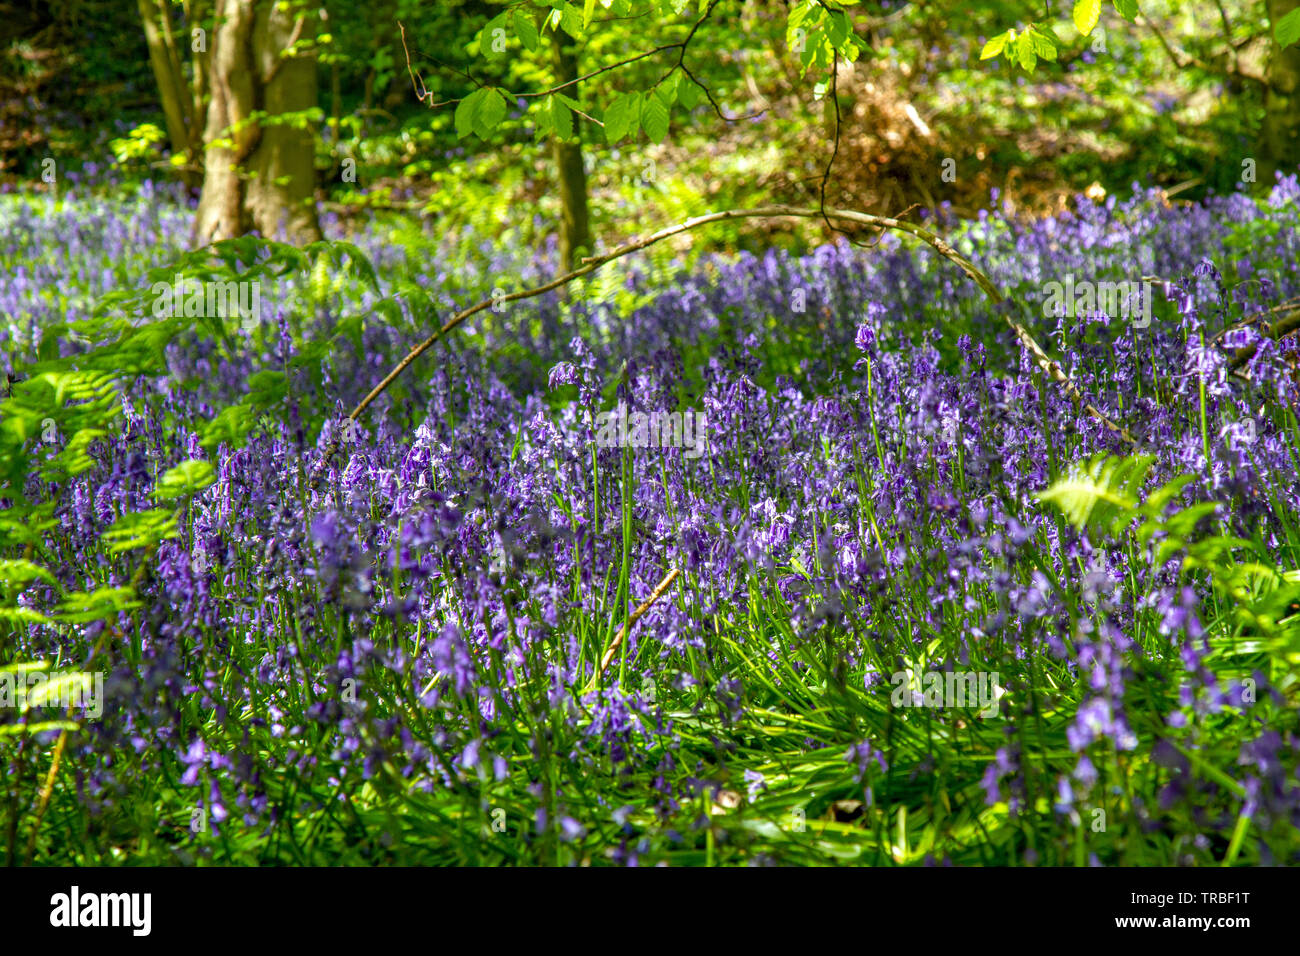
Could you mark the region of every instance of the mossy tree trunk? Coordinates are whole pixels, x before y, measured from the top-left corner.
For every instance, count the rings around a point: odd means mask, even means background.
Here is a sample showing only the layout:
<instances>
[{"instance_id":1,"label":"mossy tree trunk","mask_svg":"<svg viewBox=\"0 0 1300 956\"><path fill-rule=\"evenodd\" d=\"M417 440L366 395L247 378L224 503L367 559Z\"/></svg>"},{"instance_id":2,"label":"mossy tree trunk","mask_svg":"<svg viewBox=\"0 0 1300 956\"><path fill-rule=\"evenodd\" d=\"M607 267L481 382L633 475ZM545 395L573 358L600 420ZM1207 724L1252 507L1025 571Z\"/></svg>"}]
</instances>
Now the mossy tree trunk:
<instances>
[{"instance_id":1,"label":"mossy tree trunk","mask_svg":"<svg viewBox=\"0 0 1300 956\"><path fill-rule=\"evenodd\" d=\"M1269 56L1264 99L1265 116L1260 145L1260 181L1272 184L1275 171L1294 175L1300 162L1300 45L1294 44L1282 50L1273 40ZM1276 25L1282 17L1300 7L1300 0L1266 0L1270 23Z\"/></svg>"},{"instance_id":2,"label":"mossy tree trunk","mask_svg":"<svg viewBox=\"0 0 1300 956\"><path fill-rule=\"evenodd\" d=\"M209 98L205 133L204 182L193 240L196 245L240 235L254 229L271 239L283 228L291 241L303 242L321 239L315 204L315 134L306 114L317 107L317 66L314 56L296 51L296 45L315 38L318 10L303 3L285 4L271 0L218 0L208 63ZM277 122L260 123L255 113L275 117Z\"/></svg>"},{"instance_id":3,"label":"mossy tree trunk","mask_svg":"<svg viewBox=\"0 0 1300 956\"><path fill-rule=\"evenodd\" d=\"M197 188L201 182L197 161L202 141L204 92L203 85L205 54L195 53L193 84L188 83L183 69L182 44L193 45L183 39L180 43L175 35L171 5L165 0L138 0L137 5L142 23L152 71L157 85L169 144L174 155L183 156L187 159L181 176L189 187Z\"/></svg>"},{"instance_id":4,"label":"mossy tree trunk","mask_svg":"<svg viewBox=\"0 0 1300 956\"><path fill-rule=\"evenodd\" d=\"M552 135L552 152L556 169L562 210L559 248L561 273L572 271L582 256L590 254L592 247L588 202L587 180L581 142L582 120L574 115L575 138L569 142L556 135ZM556 86L570 83L578 78L578 55L572 41L567 35L557 30L552 47L552 59ZM576 100L578 91L575 84L564 91L567 96Z\"/></svg>"}]
</instances>

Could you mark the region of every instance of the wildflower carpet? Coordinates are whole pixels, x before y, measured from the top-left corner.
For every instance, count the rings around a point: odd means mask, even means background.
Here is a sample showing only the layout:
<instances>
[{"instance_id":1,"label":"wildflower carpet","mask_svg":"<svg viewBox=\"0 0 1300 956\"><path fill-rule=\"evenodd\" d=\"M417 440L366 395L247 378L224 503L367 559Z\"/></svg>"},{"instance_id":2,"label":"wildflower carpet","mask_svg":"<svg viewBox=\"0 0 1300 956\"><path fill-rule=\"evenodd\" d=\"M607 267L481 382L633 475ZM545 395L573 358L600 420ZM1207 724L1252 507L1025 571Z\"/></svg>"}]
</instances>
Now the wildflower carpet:
<instances>
[{"instance_id":1,"label":"wildflower carpet","mask_svg":"<svg viewBox=\"0 0 1300 956\"><path fill-rule=\"evenodd\" d=\"M0 338L10 391L0 406L0 667L16 699L0 712L2 850L13 860L51 863L1066 864L1291 864L1300 850L1296 720L1300 543L1295 343L1269 329L1300 291L1295 177L1258 202L1241 194L1177 206L1143 191L1028 223L985 212L976 222L935 224L1017 304L995 307L946 260L891 235L865 251L840 241L806 254L631 258L560 292L482 312L418 362L356 422L344 416L437 319L496 291L536 284L554 271L552 255L387 221L307 252L241 239L212 254L183 253L190 212L164 189L0 198ZM201 282L259 282L253 317L156 313L148 290L181 272ZM1048 299L1066 281L1150 281L1149 314L1116 316ZM616 414L693 422L691 441L641 441L600 424ZM1024 352L1003 319L1012 308L1088 400L1078 403ZM1085 404L1128 427L1135 443L1122 441Z\"/></svg>"}]
</instances>

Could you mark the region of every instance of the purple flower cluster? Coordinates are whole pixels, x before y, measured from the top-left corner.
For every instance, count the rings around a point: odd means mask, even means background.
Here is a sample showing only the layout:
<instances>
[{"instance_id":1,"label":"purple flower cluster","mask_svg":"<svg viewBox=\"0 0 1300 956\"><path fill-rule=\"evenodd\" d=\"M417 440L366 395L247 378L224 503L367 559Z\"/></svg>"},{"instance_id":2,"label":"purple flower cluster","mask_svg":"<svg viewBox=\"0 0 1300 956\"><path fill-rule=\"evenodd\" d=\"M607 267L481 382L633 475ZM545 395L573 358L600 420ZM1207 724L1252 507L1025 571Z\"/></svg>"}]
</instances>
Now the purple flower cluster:
<instances>
[{"instance_id":1,"label":"purple flower cluster","mask_svg":"<svg viewBox=\"0 0 1300 956\"><path fill-rule=\"evenodd\" d=\"M104 718L73 739L77 794L94 815L130 798L118 755L129 752L136 773L172 775L214 826L276 827L290 779L327 794L402 785L419 794L478 793L509 786L536 814L522 826L567 844L593 838L639 779L664 825L694 800L691 781L730 779L755 803L776 788L774 767L734 752L748 717L832 691L878 706L881 678L922 653L938 666L998 671L1009 676L979 792L1022 813L1044 787L1061 813L1106 798L1095 766L1108 755L1150 751L1153 732L1182 736L1232 705L1235 688L1215 678L1205 588L1121 542L1071 530L1033 497L1071 462L1124 444L1023 355L997 312L947 264L888 238L868 253L828 244L805 256L712 258L656 283L654 302L621 316L607 303L544 297L474 322L352 425L342 416L418 335L415 327L367 321L357 347L326 358L318 386L300 369L282 416L260 423L241 447L201 448L202 427L262 369L286 367L301 342L349 307L320 305L315 316L278 314L274 330L234 355L202 340L169 345L170 377L127 382L121 431L97 443L97 467L59 485L31 476L30 497L58 502L45 560L66 590L135 584L143 609L76 630L29 626L12 649L19 655L87 659L107 629L111 672ZM1260 348L1236 374L1214 338L1228 323L1300 294L1300 238L1286 208L1297 190L1293 177L1260 206L1240 196L1168 209L1145 193L1027 224L985 215L953 240L1031 310L1043 283L1064 272L1115 275L1148 248L1166 300L1149 328L1092 316L1038 320L1034 331L1092 403L1133 429L1156 458L1153 483L1192 473L1185 500L1219 500L1226 527L1286 562L1287 525L1300 511L1294 424L1296 346L1243 327L1227 344ZM145 241L176 242L181 219L146 201L100 220L28 203L0 231L0 248L23 261L0 294L0 309L16 319L0 336L33 349L38 329L88 306L39 291L56 274L90 297L131 277L83 270ZM179 534L150 555L108 553L99 536L118 516L152 508L152 478L179 460L209 458L217 481L185 506ZM596 448L591 416L619 400L644 413L695 408L707 415L710 452L695 460L678 448ZM1241 744L1238 777L1257 812L1299 822L1294 732L1262 727ZM377 233L360 240L383 274L401 272L447 307L498 275L543 276L549 265L502 254L462 276L400 262ZM847 775L880 799L911 759L876 726L835 741ZM673 567L683 576L632 628L598 691L582 693L619 626ZM1153 760L1169 773L1161 804L1195 801L1205 785L1165 743ZM1134 692L1149 662L1168 662L1185 683L1154 710ZM1038 732L1045 711L1060 716L1043 748L1070 751L1069 768L1043 779L1025 735ZM583 817L582 779L608 780L606 818ZM631 862L648 821L623 813L618 859ZM63 253L33 256L30 248L55 231L69 238ZM309 474L336 435L341 449L317 485ZM630 285L651 281L630 265Z\"/></svg>"}]
</instances>

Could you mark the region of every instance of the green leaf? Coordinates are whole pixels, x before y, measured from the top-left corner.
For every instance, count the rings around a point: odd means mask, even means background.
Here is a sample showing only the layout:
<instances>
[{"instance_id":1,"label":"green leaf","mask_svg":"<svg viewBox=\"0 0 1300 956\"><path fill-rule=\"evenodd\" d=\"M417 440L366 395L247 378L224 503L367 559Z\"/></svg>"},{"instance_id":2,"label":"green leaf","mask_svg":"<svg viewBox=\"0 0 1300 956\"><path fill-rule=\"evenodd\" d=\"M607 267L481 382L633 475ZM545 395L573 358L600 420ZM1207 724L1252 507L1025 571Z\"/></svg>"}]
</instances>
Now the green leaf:
<instances>
[{"instance_id":1,"label":"green leaf","mask_svg":"<svg viewBox=\"0 0 1300 956\"><path fill-rule=\"evenodd\" d=\"M26 584L31 581L39 579L57 585L57 581L49 571L30 561L21 559L0 560L0 582Z\"/></svg>"},{"instance_id":2,"label":"green leaf","mask_svg":"<svg viewBox=\"0 0 1300 956\"><path fill-rule=\"evenodd\" d=\"M1121 17L1130 22L1135 22L1136 16L1139 11L1137 0L1114 0L1114 6L1117 12Z\"/></svg>"},{"instance_id":3,"label":"green leaf","mask_svg":"<svg viewBox=\"0 0 1300 956\"><path fill-rule=\"evenodd\" d=\"M661 142L667 134L669 127L669 110L658 96L652 95L645 97L642 107L641 123L649 139L653 142Z\"/></svg>"},{"instance_id":4,"label":"green leaf","mask_svg":"<svg viewBox=\"0 0 1300 956\"><path fill-rule=\"evenodd\" d=\"M92 468L96 463L89 453L90 446L97 440L110 434L105 430L94 428L78 429L57 457L58 464L70 475L78 475Z\"/></svg>"},{"instance_id":5,"label":"green leaf","mask_svg":"<svg viewBox=\"0 0 1300 956\"><path fill-rule=\"evenodd\" d=\"M1194 475L1182 475L1175 478L1160 488L1148 495L1143 505L1143 511L1155 517L1160 517L1167 505L1179 495L1181 494L1187 485L1194 481Z\"/></svg>"},{"instance_id":6,"label":"green leaf","mask_svg":"<svg viewBox=\"0 0 1300 956\"><path fill-rule=\"evenodd\" d=\"M576 40L581 39L584 31L583 17L580 11L571 4L566 3L560 11L559 24L568 35Z\"/></svg>"},{"instance_id":7,"label":"green leaf","mask_svg":"<svg viewBox=\"0 0 1300 956\"><path fill-rule=\"evenodd\" d=\"M92 674L84 672L61 672L53 675L25 693L24 710L33 707L44 707L51 701L59 706L65 699L76 700L84 700L86 695L92 692L94 687L94 678Z\"/></svg>"},{"instance_id":8,"label":"green leaf","mask_svg":"<svg viewBox=\"0 0 1300 956\"><path fill-rule=\"evenodd\" d=\"M8 664L0 665L0 674L7 673L11 673L24 674L31 671L45 671L49 669L49 661L43 660L19 662Z\"/></svg>"},{"instance_id":9,"label":"green leaf","mask_svg":"<svg viewBox=\"0 0 1300 956\"><path fill-rule=\"evenodd\" d=\"M979 58L982 60L993 58L1002 53L1008 41L1009 33L1005 32L1001 34L991 38L987 41L982 50Z\"/></svg>"},{"instance_id":10,"label":"green leaf","mask_svg":"<svg viewBox=\"0 0 1300 956\"><path fill-rule=\"evenodd\" d=\"M309 244L303 251L310 258L318 260L323 257L327 263L343 269L347 275L365 283L373 290L379 291L378 278L374 266L364 252L355 244L342 240L325 240Z\"/></svg>"},{"instance_id":11,"label":"green leaf","mask_svg":"<svg viewBox=\"0 0 1300 956\"><path fill-rule=\"evenodd\" d=\"M701 94L700 89L695 82L688 78L678 84L677 94L678 100L685 109L692 110L699 103Z\"/></svg>"},{"instance_id":12,"label":"green leaf","mask_svg":"<svg viewBox=\"0 0 1300 956\"><path fill-rule=\"evenodd\" d=\"M811 0L804 0L791 9L787 17L787 41L793 40L793 31L799 27L814 8L816 4Z\"/></svg>"},{"instance_id":13,"label":"green leaf","mask_svg":"<svg viewBox=\"0 0 1300 956\"><path fill-rule=\"evenodd\" d=\"M1018 36L1016 42L1016 56L1021 66L1026 70L1032 72L1036 65L1036 57L1033 39L1028 31Z\"/></svg>"},{"instance_id":14,"label":"green leaf","mask_svg":"<svg viewBox=\"0 0 1300 956\"><path fill-rule=\"evenodd\" d=\"M1057 60L1057 49L1052 39L1035 26L1030 32L1035 54L1044 60L1053 61Z\"/></svg>"},{"instance_id":15,"label":"green leaf","mask_svg":"<svg viewBox=\"0 0 1300 956\"><path fill-rule=\"evenodd\" d=\"M475 124L475 130L482 139L487 139L504 118L507 107L505 99L497 89L491 88L486 91L482 105L476 113Z\"/></svg>"},{"instance_id":16,"label":"green leaf","mask_svg":"<svg viewBox=\"0 0 1300 956\"><path fill-rule=\"evenodd\" d=\"M800 55L800 62L802 69L806 72L810 67L828 65L830 61L829 48L829 43L824 25L820 23L816 26L808 29L805 48Z\"/></svg>"},{"instance_id":17,"label":"green leaf","mask_svg":"<svg viewBox=\"0 0 1300 956\"><path fill-rule=\"evenodd\" d=\"M68 730L73 731L78 730L80 726L77 722L65 719L59 719L26 724L21 723L0 725L0 736L10 736L27 733L34 734L57 730Z\"/></svg>"},{"instance_id":18,"label":"green leaf","mask_svg":"<svg viewBox=\"0 0 1300 956\"><path fill-rule=\"evenodd\" d=\"M1217 503L1213 501L1196 503L1176 513L1167 519L1164 529L1174 536L1180 538L1186 538L1194 532L1198 524L1206 518L1212 516L1219 507Z\"/></svg>"},{"instance_id":19,"label":"green leaf","mask_svg":"<svg viewBox=\"0 0 1300 956\"><path fill-rule=\"evenodd\" d=\"M1137 510L1136 496L1155 460L1153 456L1144 455L1127 458L1116 458L1100 454L1073 467L1068 477L1059 480L1037 496L1039 500L1054 504L1078 530L1091 526L1099 526L1112 533Z\"/></svg>"},{"instance_id":20,"label":"green leaf","mask_svg":"<svg viewBox=\"0 0 1300 956\"><path fill-rule=\"evenodd\" d=\"M654 92L659 97L669 109L677 99L678 91L683 74L674 71L656 87Z\"/></svg>"},{"instance_id":21,"label":"green leaf","mask_svg":"<svg viewBox=\"0 0 1300 956\"><path fill-rule=\"evenodd\" d=\"M1101 0L1076 0L1073 10L1073 22L1080 33L1084 36L1089 35L1099 22L1101 9Z\"/></svg>"},{"instance_id":22,"label":"green leaf","mask_svg":"<svg viewBox=\"0 0 1300 956\"><path fill-rule=\"evenodd\" d=\"M37 348L37 356L39 361L44 362L55 360L60 356L59 344L57 336L48 332L42 335L41 340Z\"/></svg>"},{"instance_id":23,"label":"green leaf","mask_svg":"<svg viewBox=\"0 0 1300 956\"><path fill-rule=\"evenodd\" d=\"M201 443L205 449L213 450L223 441L235 446L239 445L256 424L256 416L247 405L241 403L223 409L204 429Z\"/></svg>"},{"instance_id":24,"label":"green leaf","mask_svg":"<svg viewBox=\"0 0 1300 956\"><path fill-rule=\"evenodd\" d=\"M539 142L555 132L553 113L548 104L544 103L536 110L532 114L534 118L534 139Z\"/></svg>"},{"instance_id":25,"label":"green leaf","mask_svg":"<svg viewBox=\"0 0 1300 956\"><path fill-rule=\"evenodd\" d=\"M7 606L0 606L0 621L7 621L25 624L40 624L45 625L53 623L51 619L39 612L27 607Z\"/></svg>"},{"instance_id":26,"label":"green leaf","mask_svg":"<svg viewBox=\"0 0 1300 956\"><path fill-rule=\"evenodd\" d=\"M1274 37L1279 46L1284 48L1293 44L1300 40L1300 7L1291 11L1277 21L1274 27Z\"/></svg>"},{"instance_id":27,"label":"green leaf","mask_svg":"<svg viewBox=\"0 0 1300 956\"><path fill-rule=\"evenodd\" d=\"M522 9L517 9L512 12L512 23L514 30L527 50L536 51L539 47L539 32L533 19Z\"/></svg>"},{"instance_id":28,"label":"green leaf","mask_svg":"<svg viewBox=\"0 0 1300 956\"><path fill-rule=\"evenodd\" d=\"M93 592L79 592L70 596L61 606L60 619L68 623L83 623L110 618L121 612L135 609L141 606L141 602L135 599L134 589L130 587L100 588Z\"/></svg>"},{"instance_id":29,"label":"green leaf","mask_svg":"<svg viewBox=\"0 0 1300 956\"><path fill-rule=\"evenodd\" d=\"M552 95L549 99L549 110L553 128L557 136L564 140L570 139L573 134L573 118L570 109L559 97Z\"/></svg>"},{"instance_id":30,"label":"green leaf","mask_svg":"<svg viewBox=\"0 0 1300 956\"><path fill-rule=\"evenodd\" d=\"M508 34L507 23L509 16L509 11L504 11L491 19L482 29L480 33L480 49L484 56L491 58L504 56L507 51L505 48L497 49L496 44ZM497 36L499 30L501 35Z\"/></svg>"},{"instance_id":31,"label":"green leaf","mask_svg":"<svg viewBox=\"0 0 1300 956\"><path fill-rule=\"evenodd\" d=\"M458 104L454 118L458 138L463 138L473 132L483 139L487 139L505 116L506 108L505 99L497 89L490 87L485 87L477 90L467 96Z\"/></svg>"},{"instance_id":32,"label":"green leaf","mask_svg":"<svg viewBox=\"0 0 1300 956\"><path fill-rule=\"evenodd\" d=\"M214 483L215 479L212 466L208 461L190 459L168 470L159 480L155 488L155 494L158 498L166 500L192 495Z\"/></svg>"},{"instance_id":33,"label":"green leaf","mask_svg":"<svg viewBox=\"0 0 1300 956\"><path fill-rule=\"evenodd\" d=\"M455 110L454 119L458 139L466 137L473 131L476 112L481 107L483 90L479 89L462 99Z\"/></svg>"},{"instance_id":34,"label":"green leaf","mask_svg":"<svg viewBox=\"0 0 1300 956\"><path fill-rule=\"evenodd\" d=\"M621 140L635 129L639 117L641 94L635 92L619 94L609 105L603 118L607 143L613 144Z\"/></svg>"},{"instance_id":35,"label":"green leaf","mask_svg":"<svg viewBox=\"0 0 1300 956\"><path fill-rule=\"evenodd\" d=\"M110 553L117 553L153 545L176 536L178 532L176 516L170 509L152 509L121 516L112 526L103 532L102 538L109 546Z\"/></svg>"},{"instance_id":36,"label":"green leaf","mask_svg":"<svg viewBox=\"0 0 1300 956\"><path fill-rule=\"evenodd\" d=\"M851 26L847 17L842 10L831 10L827 20L827 36L833 47L837 50L841 49L852 33Z\"/></svg>"}]
</instances>

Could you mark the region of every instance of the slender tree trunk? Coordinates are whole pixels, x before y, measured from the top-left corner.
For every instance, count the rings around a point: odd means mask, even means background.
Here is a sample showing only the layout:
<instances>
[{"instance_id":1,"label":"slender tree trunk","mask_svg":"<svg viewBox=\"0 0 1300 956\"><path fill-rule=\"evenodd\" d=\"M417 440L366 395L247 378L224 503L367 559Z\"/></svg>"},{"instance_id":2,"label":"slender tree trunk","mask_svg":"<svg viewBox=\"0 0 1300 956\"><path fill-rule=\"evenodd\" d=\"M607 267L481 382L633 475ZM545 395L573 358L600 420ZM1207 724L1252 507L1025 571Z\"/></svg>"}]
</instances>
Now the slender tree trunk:
<instances>
[{"instance_id":1,"label":"slender tree trunk","mask_svg":"<svg viewBox=\"0 0 1300 956\"><path fill-rule=\"evenodd\" d=\"M191 102L188 144L190 161L196 168L194 185L201 186L200 174L203 166L204 137L209 98L209 87L208 18L212 10L212 0L187 0L184 4L185 19L191 30L190 45L191 51L192 77L190 91ZM201 30L196 38L195 29Z\"/></svg>"},{"instance_id":2,"label":"slender tree trunk","mask_svg":"<svg viewBox=\"0 0 1300 956\"><path fill-rule=\"evenodd\" d=\"M1264 102L1265 108L1264 128L1261 137L1260 180L1267 184L1272 184L1275 170L1289 175L1296 173L1300 158L1300 44L1281 49L1272 41L1267 72ZM1275 24L1288 13L1300 7L1300 0L1266 0L1271 25Z\"/></svg>"},{"instance_id":3,"label":"slender tree trunk","mask_svg":"<svg viewBox=\"0 0 1300 956\"><path fill-rule=\"evenodd\" d=\"M562 210L559 248L561 274L572 271L582 256L590 253L592 248L586 176L581 143L581 119L575 116L575 141L567 142L553 135L552 140L552 152L557 172ZM577 52L568 36L557 30L552 47L553 64L556 85L572 82L579 76ZM577 85L564 90L567 96L577 99Z\"/></svg>"},{"instance_id":4,"label":"slender tree trunk","mask_svg":"<svg viewBox=\"0 0 1300 956\"><path fill-rule=\"evenodd\" d=\"M169 5L159 0L138 0L138 8L142 22L152 70L157 84L169 142L174 154L186 156L188 162L193 162L191 133L198 128L192 99L187 90L181 62L172 32ZM198 185L198 177L193 171L185 174L185 181L192 186Z\"/></svg>"},{"instance_id":5,"label":"slender tree trunk","mask_svg":"<svg viewBox=\"0 0 1300 956\"><path fill-rule=\"evenodd\" d=\"M311 56L282 54L295 43L316 36L316 9L300 4L285 5L271 0L216 0L216 24L210 42L208 83L210 94L204 140L206 147L204 184L193 237L195 245L243 234L254 229L269 238L278 236L282 227L292 241L314 241L321 237L315 206L314 133L300 114L296 120L263 125L251 117L260 110L273 117L302 113L317 106L316 60Z\"/></svg>"}]
</instances>

